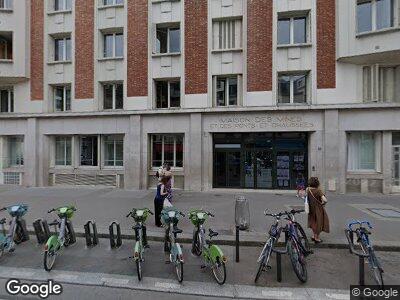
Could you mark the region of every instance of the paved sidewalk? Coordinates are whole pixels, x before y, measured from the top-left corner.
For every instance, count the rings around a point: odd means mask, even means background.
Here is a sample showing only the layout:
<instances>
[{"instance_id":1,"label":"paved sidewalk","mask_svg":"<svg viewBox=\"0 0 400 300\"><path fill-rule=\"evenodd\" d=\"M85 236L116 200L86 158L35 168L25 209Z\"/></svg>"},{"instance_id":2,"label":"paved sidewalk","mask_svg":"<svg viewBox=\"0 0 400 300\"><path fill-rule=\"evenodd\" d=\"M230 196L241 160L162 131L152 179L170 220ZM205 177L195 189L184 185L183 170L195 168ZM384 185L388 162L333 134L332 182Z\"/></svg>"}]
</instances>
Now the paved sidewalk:
<instances>
[{"instance_id":1,"label":"paved sidewalk","mask_svg":"<svg viewBox=\"0 0 400 300\"><path fill-rule=\"evenodd\" d=\"M48 215L47 212L50 208L73 203L78 209L73 220L75 231L79 233L83 233L83 225L91 219L96 221L99 233L108 234L108 225L115 220L121 223L122 234L132 234L131 226L132 220L125 217L132 207L148 207L153 209L154 190L137 191L106 188L66 187L26 188L11 186L0 186L0 205L9 205L17 203L27 203L30 207L26 219L30 229L33 221L39 218L45 218L51 221L55 219L55 214ZM303 205L301 201L292 194L281 194L265 192L232 192L215 190L210 192L197 192L175 191L173 203L186 214L191 208L204 208L213 212L217 218L211 218L207 225L220 232L219 240L234 241L234 227L235 195L242 194L249 200L251 220L250 230L240 234L243 241L258 242L264 241L268 227L272 219L264 217L263 212L266 207L271 211L287 210L289 205ZM385 218L369 211L370 208L379 208L394 209L400 212L400 195L362 195L358 194L344 195L328 194L328 201L327 210L330 218L331 228L331 233L321 235L324 242L321 246L343 247L347 244L343 231L346 224L352 219L369 219L374 226L372 238L374 245L389 249L393 248L400 249L400 218ZM188 219L183 219L178 226L184 230L183 238L191 238L193 226ZM149 235L156 238L162 236L163 230L154 226L154 218L147 220ZM299 215L297 220L306 227L306 215Z\"/></svg>"}]
</instances>

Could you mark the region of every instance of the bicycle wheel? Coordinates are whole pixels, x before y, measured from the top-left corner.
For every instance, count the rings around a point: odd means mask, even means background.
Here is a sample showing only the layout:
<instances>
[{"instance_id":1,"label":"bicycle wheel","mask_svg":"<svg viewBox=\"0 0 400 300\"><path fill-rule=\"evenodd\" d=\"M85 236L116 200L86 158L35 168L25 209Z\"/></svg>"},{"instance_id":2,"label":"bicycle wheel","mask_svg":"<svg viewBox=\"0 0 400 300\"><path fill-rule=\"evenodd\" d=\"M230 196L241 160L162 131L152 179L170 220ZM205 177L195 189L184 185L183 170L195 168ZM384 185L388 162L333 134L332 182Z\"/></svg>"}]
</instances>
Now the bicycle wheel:
<instances>
[{"instance_id":1,"label":"bicycle wheel","mask_svg":"<svg viewBox=\"0 0 400 300\"><path fill-rule=\"evenodd\" d=\"M138 278L139 281L143 280L142 279L142 267L141 260L140 258L136 260L136 266Z\"/></svg>"},{"instance_id":2,"label":"bicycle wheel","mask_svg":"<svg viewBox=\"0 0 400 300\"><path fill-rule=\"evenodd\" d=\"M177 260L175 264L176 273L177 275L178 281L180 284L183 280L183 262L179 260L178 256L176 259Z\"/></svg>"},{"instance_id":3,"label":"bicycle wheel","mask_svg":"<svg viewBox=\"0 0 400 300\"><path fill-rule=\"evenodd\" d=\"M214 277L219 285L223 285L225 283L226 279L226 266L224 262L221 262L220 258L218 256L217 259L216 263L212 266L212 270Z\"/></svg>"},{"instance_id":4,"label":"bicycle wheel","mask_svg":"<svg viewBox=\"0 0 400 300\"><path fill-rule=\"evenodd\" d=\"M258 280L261 275L262 272L268 264L272 251L272 247L270 242L268 242L268 243L264 248L260 257L262 257L259 263L258 272L257 270L256 276L254 281L256 284Z\"/></svg>"},{"instance_id":5,"label":"bicycle wheel","mask_svg":"<svg viewBox=\"0 0 400 300\"><path fill-rule=\"evenodd\" d=\"M295 227L297 231L297 234L299 241L303 247L303 248L308 252L304 254L307 255L311 253L311 249L310 244L308 240L307 236L304 230L300 224L298 223L297 222Z\"/></svg>"},{"instance_id":6,"label":"bicycle wheel","mask_svg":"<svg viewBox=\"0 0 400 300\"><path fill-rule=\"evenodd\" d=\"M193 233L192 248L192 253L197 256L200 256L202 253L201 244L199 235L199 231L195 231L194 235Z\"/></svg>"},{"instance_id":7,"label":"bicycle wheel","mask_svg":"<svg viewBox=\"0 0 400 300\"><path fill-rule=\"evenodd\" d=\"M51 250L48 250L44 252L44 269L49 272L50 271L51 271L55 262L56 257L56 253L55 252Z\"/></svg>"},{"instance_id":8,"label":"bicycle wheel","mask_svg":"<svg viewBox=\"0 0 400 300\"><path fill-rule=\"evenodd\" d=\"M293 269L296 275L301 282L304 283L307 281L307 274L306 263L303 255L295 241L294 242L293 238L289 238L289 239L287 243L288 251Z\"/></svg>"},{"instance_id":9,"label":"bicycle wheel","mask_svg":"<svg viewBox=\"0 0 400 300\"><path fill-rule=\"evenodd\" d=\"M379 263L377 258L375 254L373 249L371 249L369 250L370 260L369 258L370 263L369 264L372 271L373 275L375 281L379 287L383 287L384 286L383 277L383 270L379 267Z\"/></svg>"}]
</instances>

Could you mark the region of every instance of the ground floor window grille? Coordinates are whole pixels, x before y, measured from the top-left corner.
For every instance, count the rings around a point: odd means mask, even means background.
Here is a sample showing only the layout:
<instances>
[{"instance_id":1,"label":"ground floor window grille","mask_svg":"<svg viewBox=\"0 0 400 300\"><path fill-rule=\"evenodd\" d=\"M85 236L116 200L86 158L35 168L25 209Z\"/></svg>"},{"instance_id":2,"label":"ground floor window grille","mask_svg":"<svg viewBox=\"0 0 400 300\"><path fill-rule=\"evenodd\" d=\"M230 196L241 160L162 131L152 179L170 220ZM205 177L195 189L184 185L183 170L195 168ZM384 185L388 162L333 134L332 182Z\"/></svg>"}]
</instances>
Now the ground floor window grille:
<instances>
[{"instance_id":1,"label":"ground floor window grille","mask_svg":"<svg viewBox=\"0 0 400 300\"><path fill-rule=\"evenodd\" d=\"M107 166L123 166L123 137L121 136L104 136L104 165Z\"/></svg>"}]
</instances>

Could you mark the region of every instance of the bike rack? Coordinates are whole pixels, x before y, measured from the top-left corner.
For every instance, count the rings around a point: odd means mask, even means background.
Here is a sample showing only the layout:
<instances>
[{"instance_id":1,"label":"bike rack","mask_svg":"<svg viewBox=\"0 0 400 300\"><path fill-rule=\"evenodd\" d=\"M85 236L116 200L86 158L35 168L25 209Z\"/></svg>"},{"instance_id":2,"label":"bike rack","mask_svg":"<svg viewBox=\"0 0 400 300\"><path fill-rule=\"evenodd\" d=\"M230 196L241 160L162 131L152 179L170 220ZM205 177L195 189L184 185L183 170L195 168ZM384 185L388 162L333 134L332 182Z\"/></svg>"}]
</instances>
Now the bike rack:
<instances>
[{"instance_id":1,"label":"bike rack","mask_svg":"<svg viewBox=\"0 0 400 300\"><path fill-rule=\"evenodd\" d=\"M46 220L38 219L37 220L33 222L33 225L38 244L43 244L47 241L50 236L50 230L48 224Z\"/></svg>"},{"instance_id":2,"label":"bike rack","mask_svg":"<svg viewBox=\"0 0 400 300\"><path fill-rule=\"evenodd\" d=\"M349 245L349 250L351 254L356 254L359 258L359 285L364 287L365 283L365 258L369 257L369 255L367 255L360 251L355 250L353 240L351 236L353 234L349 229L345 229L344 231Z\"/></svg>"},{"instance_id":3,"label":"bike rack","mask_svg":"<svg viewBox=\"0 0 400 300\"><path fill-rule=\"evenodd\" d=\"M114 221L110 224L109 228L110 242L111 249L118 248L122 245L122 241L120 225L118 222ZM116 232L116 236L115 234L114 229L115 227Z\"/></svg>"},{"instance_id":4,"label":"bike rack","mask_svg":"<svg viewBox=\"0 0 400 300\"><path fill-rule=\"evenodd\" d=\"M21 227L22 229L23 234L23 238L21 242L24 242L29 240L30 239L28 231L26 225L26 221L24 219L20 218L17 223L17 225Z\"/></svg>"},{"instance_id":5,"label":"bike rack","mask_svg":"<svg viewBox=\"0 0 400 300\"><path fill-rule=\"evenodd\" d=\"M86 243L87 247L96 246L98 243L99 242L98 237L96 224L94 221L90 220L84 225Z\"/></svg>"}]
</instances>

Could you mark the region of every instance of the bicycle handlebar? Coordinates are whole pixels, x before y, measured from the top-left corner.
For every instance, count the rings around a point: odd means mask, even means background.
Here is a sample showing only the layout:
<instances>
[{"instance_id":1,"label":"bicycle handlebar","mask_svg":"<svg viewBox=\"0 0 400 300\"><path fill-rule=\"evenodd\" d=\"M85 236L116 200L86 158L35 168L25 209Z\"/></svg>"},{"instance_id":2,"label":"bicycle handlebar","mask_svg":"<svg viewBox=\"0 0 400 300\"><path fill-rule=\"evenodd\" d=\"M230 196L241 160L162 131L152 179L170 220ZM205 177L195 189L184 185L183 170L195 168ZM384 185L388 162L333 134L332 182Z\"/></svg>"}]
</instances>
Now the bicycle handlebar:
<instances>
[{"instance_id":1,"label":"bicycle handlebar","mask_svg":"<svg viewBox=\"0 0 400 300\"><path fill-rule=\"evenodd\" d=\"M285 211L277 213L269 213L268 214L267 209L264 210L264 214L265 216L280 217L285 215L287 216L292 215L306 211L303 209L299 210L295 210L293 209L290 211Z\"/></svg>"},{"instance_id":2,"label":"bicycle handlebar","mask_svg":"<svg viewBox=\"0 0 400 300\"><path fill-rule=\"evenodd\" d=\"M352 227L355 225L360 225L360 227L364 227L361 225L365 224L370 228L368 229L373 229L373 227L370 223L370 222L365 220L363 221L356 220L351 222L348 225L348 229L351 231L353 231Z\"/></svg>"},{"instance_id":3,"label":"bicycle handlebar","mask_svg":"<svg viewBox=\"0 0 400 300\"><path fill-rule=\"evenodd\" d=\"M3 211L7 209L8 208L4 207L0 209L0 211Z\"/></svg>"}]
</instances>

